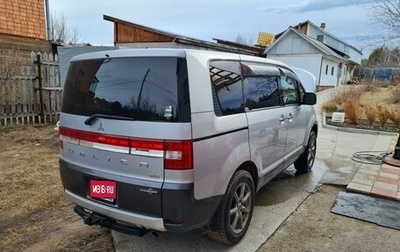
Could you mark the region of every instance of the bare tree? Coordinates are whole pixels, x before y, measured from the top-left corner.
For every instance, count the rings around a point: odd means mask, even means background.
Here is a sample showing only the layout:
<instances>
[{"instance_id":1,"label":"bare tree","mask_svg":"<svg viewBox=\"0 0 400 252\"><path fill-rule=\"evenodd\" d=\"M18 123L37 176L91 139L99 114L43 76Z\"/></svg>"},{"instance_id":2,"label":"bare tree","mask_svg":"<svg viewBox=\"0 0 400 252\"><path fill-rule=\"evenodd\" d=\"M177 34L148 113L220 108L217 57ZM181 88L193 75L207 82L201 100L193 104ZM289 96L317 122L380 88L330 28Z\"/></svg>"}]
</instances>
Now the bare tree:
<instances>
[{"instance_id":1,"label":"bare tree","mask_svg":"<svg viewBox=\"0 0 400 252\"><path fill-rule=\"evenodd\" d=\"M240 44L247 45L252 45L254 44L252 40L250 39L247 40L246 38L239 34L239 35L236 36L235 41L236 42Z\"/></svg>"},{"instance_id":2,"label":"bare tree","mask_svg":"<svg viewBox=\"0 0 400 252\"><path fill-rule=\"evenodd\" d=\"M50 16L50 29L52 40L58 42L72 44L82 42L82 37L79 32L79 30L75 27L72 28L67 26L67 20L64 14L58 14L54 12L52 12Z\"/></svg>"},{"instance_id":3,"label":"bare tree","mask_svg":"<svg viewBox=\"0 0 400 252\"><path fill-rule=\"evenodd\" d=\"M18 77L21 76L24 64L24 60L21 56L20 50L10 43L7 43L3 41L0 41L0 101L1 105L10 104L14 101L18 99L19 95L19 87L17 84L19 80Z\"/></svg>"},{"instance_id":4,"label":"bare tree","mask_svg":"<svg viewBox=\"0 0 400 252\"><path fill-rule=\"evenodd\" d=\"M19 50L18 48L13 48L12 45L0 41L0 85L3 86L6 84L11 85L14 80L15 82L15 77L21 74L21 71L24 63Z\"/></svg>"},{"instance_id":5,"label":"bare tree","mask_svg":"<svg viewBox=\"0 0 400 252\"><path fill-rule=\"evenodd\" d=\"M371 4L368 5L372 18L374 21L382 26L381 28L383 28L389 32L386 39L390 40L395 39L400 39L400 0L373 0Z\"/></svg>"}]
</instances>

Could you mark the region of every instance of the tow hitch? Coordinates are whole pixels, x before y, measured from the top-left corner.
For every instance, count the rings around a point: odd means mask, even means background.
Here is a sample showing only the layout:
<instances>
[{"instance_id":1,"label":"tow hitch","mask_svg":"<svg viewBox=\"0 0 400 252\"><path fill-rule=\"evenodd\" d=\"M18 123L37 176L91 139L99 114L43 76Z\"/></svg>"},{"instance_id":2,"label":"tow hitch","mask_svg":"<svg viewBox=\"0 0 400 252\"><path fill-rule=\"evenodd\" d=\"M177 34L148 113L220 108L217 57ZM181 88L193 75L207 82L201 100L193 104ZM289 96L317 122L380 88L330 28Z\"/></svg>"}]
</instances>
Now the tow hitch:
<instances>
[{"instance_id":1,"label":"tow hitch","mask_svg":"<svg viewBox=\"0 0 400 252\"><path fill-rule=\"evenodd\" d=\"M79 206L75 206L74 208L74 212L80 216L83 220L84 224L91 226L93 225L97 225L115 230L115 231L123 233L137 236L141 237L148 233L150 231L147 229L143 228L124 225L117 222L117 221L104 216L86 211L86 210Z\"/></svg>"}]
</instances>

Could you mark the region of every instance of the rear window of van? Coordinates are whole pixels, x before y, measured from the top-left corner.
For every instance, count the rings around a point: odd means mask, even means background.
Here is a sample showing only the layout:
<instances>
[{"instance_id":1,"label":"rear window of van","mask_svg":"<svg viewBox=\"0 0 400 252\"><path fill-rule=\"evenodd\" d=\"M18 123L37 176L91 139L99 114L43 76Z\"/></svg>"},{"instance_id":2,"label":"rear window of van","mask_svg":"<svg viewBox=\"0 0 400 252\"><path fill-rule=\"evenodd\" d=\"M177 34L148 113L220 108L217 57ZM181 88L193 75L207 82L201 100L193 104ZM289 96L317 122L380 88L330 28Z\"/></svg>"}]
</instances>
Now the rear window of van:
<instances>
[{"instance_id":1,"label":"rear window of van","mask_svg":"<svg viewBox=\"0 0 400 252\"><path fill-rule=\"evenodd\" d=\"M126 117L133 120L150 121L181 122L190 122L190 112L187 67L185 59L170 57L135 57L133 58L112 58L76 61L70 64L63 92L62 112L76 115L89 116L99 114Z\"/></svg>"}]
</instances>

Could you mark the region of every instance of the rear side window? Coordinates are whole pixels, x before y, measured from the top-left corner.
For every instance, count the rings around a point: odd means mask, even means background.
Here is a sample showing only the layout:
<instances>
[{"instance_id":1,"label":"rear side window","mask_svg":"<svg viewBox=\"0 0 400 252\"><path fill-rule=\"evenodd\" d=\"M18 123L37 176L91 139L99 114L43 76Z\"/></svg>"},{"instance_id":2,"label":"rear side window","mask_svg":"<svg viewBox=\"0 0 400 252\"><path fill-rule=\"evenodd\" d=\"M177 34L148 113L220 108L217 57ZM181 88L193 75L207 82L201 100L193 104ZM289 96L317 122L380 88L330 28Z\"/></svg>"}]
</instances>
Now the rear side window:
<instances>
[{"instance_id":1,"label":"rear side window","mask_svg":"<svg viewBox=\"0 0 400 252\"><path fill-rule=\"evenodd\" d=\"M240 63L235 61L212 61L209 66L210 76L212 83L213 99L215 112L217 116L227 115L239 113L244 112L243 94L241 76L240 67Z\"/></svg>"},{"instance_id":2,"label":"rear side window","mask_svg":"<svg viewBox=\"0 0 400 252\"><path fill-rule=\"evenodd\" d=\"M134 58L119 58L101 59L72 62L70 66L64 88L62 112L85 116L90 116L94 114L101 114L126 117L136 120L151 121L182 122L190 122L189 92L186 61L180 58L166 57L136 57Z\"/></svg>"},{"instance_id":3,"label":"rear side window","mask_svg":"<svg viewBox=\"0 0 400 252\"><path fill-rule=\"evenodd\" d=\"M245 102L247 108L252 109L271 107L280 105L280 97L278 79L279 74L279 70L275 67L267 65L262 64L242 62L243 79Z\"/></svg>"}]
</instances>

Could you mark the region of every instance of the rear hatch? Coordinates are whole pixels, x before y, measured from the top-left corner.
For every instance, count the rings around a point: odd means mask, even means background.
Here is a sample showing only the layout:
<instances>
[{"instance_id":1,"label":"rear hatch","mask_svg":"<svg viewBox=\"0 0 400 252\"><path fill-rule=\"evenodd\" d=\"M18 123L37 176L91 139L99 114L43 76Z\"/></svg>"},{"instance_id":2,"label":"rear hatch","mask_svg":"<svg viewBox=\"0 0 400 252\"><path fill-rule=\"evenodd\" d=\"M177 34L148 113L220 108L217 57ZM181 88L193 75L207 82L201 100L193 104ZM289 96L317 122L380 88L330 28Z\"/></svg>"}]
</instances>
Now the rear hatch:
<instances>
[{"instance_id":1,"label":"rear hatch","mask_svg":"<svg viewBox=\"0 0 400 252\"><path fill-rule=\"evenodd\" d=\"M142 56L114 57L111 51L100 58L73 60L70 65L64 88L60 129L61 150L60 169L65 189L80 196L129 211L157 216L161 216L161 190L164 182L165 170L191 169L192 161L189 96L186 60L181 56L146 57ZM142 55L144 50L138 50Z\"/></svg>"}]
</instances>

